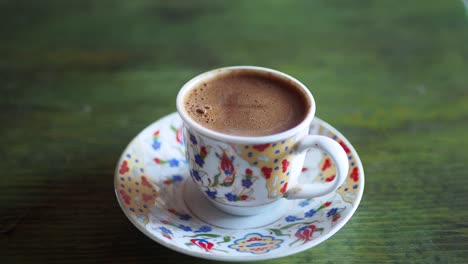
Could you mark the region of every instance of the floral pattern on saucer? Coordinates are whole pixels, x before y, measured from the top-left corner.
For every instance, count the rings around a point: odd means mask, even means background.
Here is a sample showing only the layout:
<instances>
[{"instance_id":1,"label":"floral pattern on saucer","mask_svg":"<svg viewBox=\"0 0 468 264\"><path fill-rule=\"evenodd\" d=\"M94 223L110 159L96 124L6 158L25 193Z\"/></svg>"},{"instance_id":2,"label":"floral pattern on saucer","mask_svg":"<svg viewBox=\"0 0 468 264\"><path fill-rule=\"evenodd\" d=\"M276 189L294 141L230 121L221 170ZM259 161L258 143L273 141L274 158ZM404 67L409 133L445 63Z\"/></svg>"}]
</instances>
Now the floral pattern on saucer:
<instances>
[{"instance_id":1,"label":"floral pattern on saucer","mask_svg":"<svg viewBox=\"0 0 468 264\"><path fill-rule=\"evenodd\" d=\"M361 199L364 185L364 175L359 157L348 141L335 129L316 117L310 128L310 133L329 136L342 145L348 155L350 166L349 174L345 183L335 192L319 198L294 200L291 209L281 218L266 226L248 229L229 229L212 226L204 222L191 213L181 198L183 183L186 179L191 180L185 155L182 133L182 120L175 112L154 123L144 130L131 142L122 155L117 165L114 184L119 203L127 216L142 232L157 242L177 251L190 255L209 259L224 260L247 261L276 258L300 252L312 247L325 240L335 233L351 218ZM313 165L306 159L300 180L325 182L332 181L336 172L333 161L325 155L319 163Z\"/></svg>"},{"instance_id":2,"label":"floral pattern on saucer","mask_svg":"<svg viewBox=\"0 0 468 264\"><path fill-rule=\"evenodd\" d=\"M242 238L234 241L233 244L229 245L229 248L234 249L239 252L246 252L256 254L262 254L267 253L272 250L279 248L284 241L274 236L265 236L259 233L249 233Z\"/></svg>"}]
</instances>

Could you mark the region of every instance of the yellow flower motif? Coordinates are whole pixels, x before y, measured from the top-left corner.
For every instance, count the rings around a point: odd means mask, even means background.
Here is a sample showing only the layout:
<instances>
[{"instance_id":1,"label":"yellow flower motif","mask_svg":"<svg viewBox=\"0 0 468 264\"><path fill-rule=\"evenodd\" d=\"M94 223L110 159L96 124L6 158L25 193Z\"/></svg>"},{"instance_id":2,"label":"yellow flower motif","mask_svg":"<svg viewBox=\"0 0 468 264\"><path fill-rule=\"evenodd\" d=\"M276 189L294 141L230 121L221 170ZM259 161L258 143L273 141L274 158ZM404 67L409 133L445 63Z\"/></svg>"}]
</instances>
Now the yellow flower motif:
<instances>
[{"instance_id":1,"label":"yellow flower motif","mask_svg":"<svg viewBox=\"0 0 468 264\"><path fill-rule=\"evenodd\" d=\"M239 145L238 149L238 153L241 158L249 162L249 164L260 169L262 178L263 176L267 181L266 186L268 190L268 198L275 198L281 196L286 191L290 170L289 166L295 150L294 149L295 139L293 138L288 140L258 145Z\"/></svg>"},{"instance_id":2,"label":"yellow flower motif","mask_svg":"<svg viewBox=\"0 0 468 264\"><path fill-rule=\"evenodd\" d=\"M126 207L132 215L136 216L137 220L144 224L149 222L148 216L149 209L160 195L158 186L152 183L150 179L146 175L142 165L142 158L136 151L132 149L125 155L118 168L118 177L115 178L116 186L120 200L122 205Z\"/></svg>"},{"instance_id":3,"label":"yellow flower motif","mask_svg":"<svg viewBox=\"0 0 468 264\"><path fill-rule=\"evenodd\" d=\"M231 245L229 245L229 248L234 249L239 252L243 252L255 254L263 254L280 247L280 244L284 241L281 239L277 239L272 236L264 236L258 233L251 233L246 235L242 238L237 240Z\"/></svg>"}]
</instances>

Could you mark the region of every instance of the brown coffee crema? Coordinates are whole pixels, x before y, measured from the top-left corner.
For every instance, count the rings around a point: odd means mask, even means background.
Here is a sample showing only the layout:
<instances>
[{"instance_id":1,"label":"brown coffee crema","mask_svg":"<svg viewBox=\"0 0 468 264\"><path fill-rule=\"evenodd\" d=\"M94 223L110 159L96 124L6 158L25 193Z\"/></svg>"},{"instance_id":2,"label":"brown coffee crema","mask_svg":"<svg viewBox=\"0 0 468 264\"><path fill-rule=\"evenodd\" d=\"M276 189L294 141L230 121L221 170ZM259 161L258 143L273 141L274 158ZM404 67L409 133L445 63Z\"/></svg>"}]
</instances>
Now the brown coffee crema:
<instances>
[{"instance_id":1,"label":"brown coffee crema","mask_svg":"<svg viewBox=\"0 0 468 264\"><path fill-rule=\"evenodd\" d=\"M298 125L305 119L310 107L310 103L301 88L295 83L290 80L260 71L241 69L243 70L233 70L196 84L187 94L184 99L184 107L189 116L202 126L221 133L238 136L262 136L271 135L285 131Z\"/></svg>"}]
</instances>

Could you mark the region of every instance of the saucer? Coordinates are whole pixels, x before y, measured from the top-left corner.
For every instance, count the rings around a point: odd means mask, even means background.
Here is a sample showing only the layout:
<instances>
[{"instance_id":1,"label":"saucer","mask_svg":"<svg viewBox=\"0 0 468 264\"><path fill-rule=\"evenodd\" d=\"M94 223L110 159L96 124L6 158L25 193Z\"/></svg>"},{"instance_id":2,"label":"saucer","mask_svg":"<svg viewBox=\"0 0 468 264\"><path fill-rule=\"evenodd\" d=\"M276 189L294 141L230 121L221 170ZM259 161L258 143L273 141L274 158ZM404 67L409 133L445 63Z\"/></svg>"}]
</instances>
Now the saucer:
<instances>
[{"instance_id":1,"label":"saucer","mask_svg":"<svg viewBox=\"0 0 468 264\"><path fill-rule=\"evenodd\" d=\"M364 174L361 162L357 153L347 139L334 128L316 117L310 127L310 133L328 136L338 142L348 154L350 169L346 182L334 192L314 199L283 200L279 206L266 215L244 216L233 216L218 210L196 189L188 171L182 134L182 121L177 113L172 113L155 122L145 129L132 140L123 153L117 165L114 182L117 199L122 209L132 223L146 235L160 244L179 252L201 258L225 261L251 261L271 259L287 256L309 249L326 240L343 227L357 209L363 193L364 183ZM298 182L328 182L333 180L336 170L332 160L322 153L318 162L314 152L310 151L307 156Z\"/></svg>"}]
</instances>

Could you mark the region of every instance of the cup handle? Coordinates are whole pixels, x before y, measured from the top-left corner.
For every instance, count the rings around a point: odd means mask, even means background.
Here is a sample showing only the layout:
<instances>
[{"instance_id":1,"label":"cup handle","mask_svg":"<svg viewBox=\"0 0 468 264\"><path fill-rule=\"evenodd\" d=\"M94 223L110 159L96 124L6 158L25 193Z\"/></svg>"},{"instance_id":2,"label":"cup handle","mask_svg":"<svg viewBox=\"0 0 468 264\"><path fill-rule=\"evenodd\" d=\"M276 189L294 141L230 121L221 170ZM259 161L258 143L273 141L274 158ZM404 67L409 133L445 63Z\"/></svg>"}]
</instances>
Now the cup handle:
<instances>
[{"instance_id":1,"label":"cup handle","mask_svg":"<svg viewBox=\"0 0 468 264\"><path fill-rule=\"evenodd\" d=\"M299 141L297 147L297 152L304 152L312 148L317 148L327 153L333 160L337 170L336 176L332 183L325 184L321 183L317 183L297 184L288 189L284 196L286 199L296 199L311 198L325 195L336 190L340 186L343 184L347 176L349 168L349 164L347 156L343 148L335 141L325 136L313 135L308 135Z\"/></svg>"}]
</instances>

